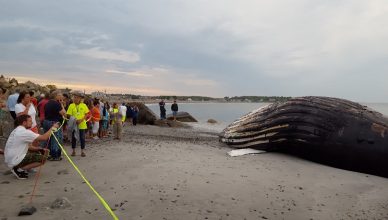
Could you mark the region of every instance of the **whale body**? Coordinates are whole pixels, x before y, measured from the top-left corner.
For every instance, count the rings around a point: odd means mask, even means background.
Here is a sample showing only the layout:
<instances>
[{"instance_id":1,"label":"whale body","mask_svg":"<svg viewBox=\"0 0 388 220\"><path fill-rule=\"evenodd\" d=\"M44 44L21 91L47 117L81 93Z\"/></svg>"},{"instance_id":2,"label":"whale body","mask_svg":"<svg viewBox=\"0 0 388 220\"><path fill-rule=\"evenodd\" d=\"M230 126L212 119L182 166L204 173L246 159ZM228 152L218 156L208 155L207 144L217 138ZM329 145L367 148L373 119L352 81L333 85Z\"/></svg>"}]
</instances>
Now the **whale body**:
<instances>
[{"instance_id":1,"label":"whale body","mask_svg":"<svg viewBox=\"0 0 388 220\"><path fill-rule=\"evenodd\" d=\"M358 103L343 99L327 97L308 96L294 98L282 103L274 103L255 110L243 116L225 128L219 135L219 140L234 148L251 148L268 151L278 151L288 153L321 163L340 168L388 177L388 118L382 114Z\"/></svg>"}]
</instances>

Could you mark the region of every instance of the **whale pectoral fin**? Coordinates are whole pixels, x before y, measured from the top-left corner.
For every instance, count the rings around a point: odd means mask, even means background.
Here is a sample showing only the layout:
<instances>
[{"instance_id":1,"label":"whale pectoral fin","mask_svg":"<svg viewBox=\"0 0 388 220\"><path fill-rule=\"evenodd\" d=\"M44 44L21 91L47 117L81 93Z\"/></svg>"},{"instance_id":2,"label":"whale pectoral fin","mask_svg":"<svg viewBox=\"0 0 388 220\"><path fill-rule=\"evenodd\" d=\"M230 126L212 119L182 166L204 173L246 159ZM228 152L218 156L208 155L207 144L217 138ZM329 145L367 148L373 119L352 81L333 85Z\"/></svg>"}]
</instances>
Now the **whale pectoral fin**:
<instances>
[{"instance_id":1,"label":"whale pectoral fin","mask_svg":"<svg viewBox=\"0 0 388 220\"><path fill-rule=\"evenodd\" d=\"M232 157L245 155L250 154L260 154L268 152L266 151L253 149L249 148L244 148L246 149L240 149L229 151L227 154Z\"/></svg>"}]
</instances>

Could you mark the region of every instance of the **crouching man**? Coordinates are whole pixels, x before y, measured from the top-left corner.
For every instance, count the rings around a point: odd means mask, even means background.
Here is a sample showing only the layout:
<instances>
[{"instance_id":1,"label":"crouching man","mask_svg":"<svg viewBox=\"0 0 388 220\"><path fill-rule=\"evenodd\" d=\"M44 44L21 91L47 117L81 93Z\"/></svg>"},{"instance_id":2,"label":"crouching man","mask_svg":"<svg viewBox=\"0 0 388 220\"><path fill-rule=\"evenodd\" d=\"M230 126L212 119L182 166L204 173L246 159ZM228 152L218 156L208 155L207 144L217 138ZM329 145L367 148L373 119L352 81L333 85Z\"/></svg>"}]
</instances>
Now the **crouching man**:
<instances>
[{"instance_id":1,"label":"crouching man","mask_svg":"<svg viewBox=\"0 0 388 220\"><path fill-rule=\"evenodd\" d=\"M51 131L59 127L59 124L54 124L51 129L46 132L45 134L41 135L35 133L28 129L32 127L32 120L31 116L27 115L21 115L16 118L15 123L15 129L11 133L6 143L4 154L5 162L10 169L11 167L11 172L19 179L28 179L28 174L27 170L40 166L44 164L48 155L48 150L38 147L38 142L46 140L50 137Z\"/></svg>"}]
</instances>

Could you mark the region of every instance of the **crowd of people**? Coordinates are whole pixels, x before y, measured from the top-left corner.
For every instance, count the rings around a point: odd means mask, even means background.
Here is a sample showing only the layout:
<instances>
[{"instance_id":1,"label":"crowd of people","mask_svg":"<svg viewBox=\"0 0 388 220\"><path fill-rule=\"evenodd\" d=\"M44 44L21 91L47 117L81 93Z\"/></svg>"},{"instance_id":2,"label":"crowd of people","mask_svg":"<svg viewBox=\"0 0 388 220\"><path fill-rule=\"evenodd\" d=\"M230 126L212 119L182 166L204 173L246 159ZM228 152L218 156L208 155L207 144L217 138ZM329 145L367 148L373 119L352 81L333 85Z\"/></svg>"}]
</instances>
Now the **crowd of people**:
<instances>
[{"instance_id":1,"label":"crowd of people","mask_svg":"<svg viewBox=\"0 0 388 220\"><path fill-rule=\"evenodd\" d=\"M122 127L127 124L136 125L139 112L139 108L135 105L113 103L112 105L100 99L87 97L81 92L76 91L70 94L64 94L58 90L53 91L49 94L41 94L38 98L34 97L34 93L29 91L21 91L15 90L12 94L7 97L5 96L6 90L1 89L0 100L0 107L3 113L8 112L14 118L15 128L11 133L6 143L4 150L4 154L5 162L15 176L19 179L24 179L28 178L28 173L34 171L34 168L43 165L47 160L52 161L60 161L62 152L60 146L65 142L71 142L72 151L71 156L77 156L76 147L79 142L81 149L79 156L85 157L86 138L97 140L103 138L108 138L113 132L113 139L121 140L122 136Z\"/></svg>"}]
</instances>

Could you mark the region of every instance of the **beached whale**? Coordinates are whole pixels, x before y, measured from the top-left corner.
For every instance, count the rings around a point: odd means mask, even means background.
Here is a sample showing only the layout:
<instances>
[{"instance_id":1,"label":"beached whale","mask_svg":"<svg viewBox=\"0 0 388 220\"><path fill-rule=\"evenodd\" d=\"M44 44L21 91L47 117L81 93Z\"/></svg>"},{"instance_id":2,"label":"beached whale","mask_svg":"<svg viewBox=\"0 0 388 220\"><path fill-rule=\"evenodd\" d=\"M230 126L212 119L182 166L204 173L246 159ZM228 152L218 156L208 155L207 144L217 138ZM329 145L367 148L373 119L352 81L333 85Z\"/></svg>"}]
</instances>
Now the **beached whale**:
<instances>
[{"instance_id":1,"label":"beached whale","mask_svg":"<svg viewBox=\"0 0 388 220\"><path fill-rule=\"evenodd\" d=\"M338 98L322 97L310 97L294 98L282 103L274 103L251 112L235 121L223 130L219 137L221 142L225 143L234 148L252 148L260 150L286 152L318 162L341 168L388 177L388 118L380 113L354 102Z\"/></svg>"}]
</instances>

